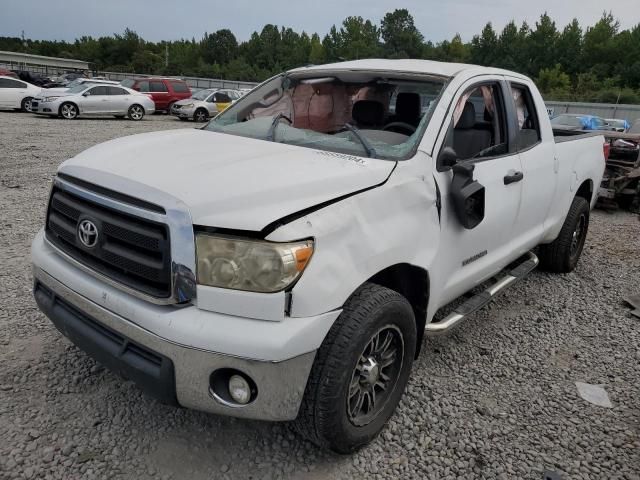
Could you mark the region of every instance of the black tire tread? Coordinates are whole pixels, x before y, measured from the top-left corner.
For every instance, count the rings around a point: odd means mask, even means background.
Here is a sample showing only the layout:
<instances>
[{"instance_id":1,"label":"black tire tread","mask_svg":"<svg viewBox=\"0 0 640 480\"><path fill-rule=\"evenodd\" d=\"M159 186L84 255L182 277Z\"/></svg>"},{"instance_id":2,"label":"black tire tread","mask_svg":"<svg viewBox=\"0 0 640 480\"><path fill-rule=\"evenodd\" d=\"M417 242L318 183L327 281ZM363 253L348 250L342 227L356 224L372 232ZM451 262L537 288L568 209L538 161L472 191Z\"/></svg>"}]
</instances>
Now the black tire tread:
<instances>
[{"instance_id":1,"label":"black tire tread","mask_svg":"<svg viewBox=\"0 0 640 480\"><path fill-rule=\"evenodd\" d=\"M569 273L576 267L570 263L570 254L572 238L576 223L583 212L587 211L587 222L589 216L590 206L586 199L579 197L575 197L573 201L561 230L556 240L548 244L540 245L539 250L539 268L546 271L554 273Z\"/></svg>"},{"instance_id":2,"label":"black tire tread","mask_svg":"<svg viewBox=\"0 0 640 480\"><path fill-rule=\"evenodd\" d=\"M321 382L326 376L326 372L344 370L344 359L331 354L336 346L339 350L347 349L362 328L368 316L379 307L390 302L402 302L410 309L409 304L405 297L390 289L371 283L365 283L355 292L344 305L342 313L331 328L317 352L315 360L308 379L303 400L297 417L293 424L294 429L302 436L318 446L326 449L330 448L330 444L321 432L323 426L331 416L330 412L334 404L338 399L325 396L319 394Z\"/></svg>"}]
</instances>

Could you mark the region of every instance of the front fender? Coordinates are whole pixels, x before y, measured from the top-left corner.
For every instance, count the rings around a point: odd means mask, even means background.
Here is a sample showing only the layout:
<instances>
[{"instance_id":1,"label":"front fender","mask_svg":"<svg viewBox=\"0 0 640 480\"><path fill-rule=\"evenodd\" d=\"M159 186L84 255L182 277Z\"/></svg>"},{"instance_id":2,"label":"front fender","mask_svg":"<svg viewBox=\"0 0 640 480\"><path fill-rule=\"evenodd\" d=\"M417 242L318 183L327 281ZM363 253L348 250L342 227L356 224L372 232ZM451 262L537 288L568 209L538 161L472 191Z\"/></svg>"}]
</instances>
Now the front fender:
<instances>
[{"instance_id":1,"label":"front fender","mask_svg":"<svg viewBox=\"0 0 640 480\"><path fill-rule=\"evenodd\" d=\"M267 240L282 241L311 237L315 238L315 252L306 270L292 291L291 317L302 317L322 313L341 307L350 295L363 283L377 273L392 265L406 263L428 269L438 247L440 228L436 202L436 188L433 176L420 174L407 162L400 162L398 168L385 184L328 206L281 227L268 236Z\"/></svg>"}]
</instances>

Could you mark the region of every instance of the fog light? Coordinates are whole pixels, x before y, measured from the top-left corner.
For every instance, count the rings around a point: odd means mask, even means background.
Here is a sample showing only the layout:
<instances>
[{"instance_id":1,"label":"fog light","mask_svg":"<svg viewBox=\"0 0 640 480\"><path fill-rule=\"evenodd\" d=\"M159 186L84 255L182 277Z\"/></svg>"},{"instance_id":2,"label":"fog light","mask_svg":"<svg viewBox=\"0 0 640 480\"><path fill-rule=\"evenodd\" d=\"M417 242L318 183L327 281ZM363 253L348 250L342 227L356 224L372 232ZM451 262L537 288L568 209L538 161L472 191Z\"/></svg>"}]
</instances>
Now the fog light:
<instances>
[{"instance_id":1,"label":"fog light","mask_svg":"<svg viewBox=\"0 0 640 480\"><path fill-rule=\"evenodd\" d=\"M249 402L251 398L251 388L248 382L242 376L238 375L232 375L229 379L228 387L231 398L236 402L243 405Z\"/></svg>"}]
</instances>

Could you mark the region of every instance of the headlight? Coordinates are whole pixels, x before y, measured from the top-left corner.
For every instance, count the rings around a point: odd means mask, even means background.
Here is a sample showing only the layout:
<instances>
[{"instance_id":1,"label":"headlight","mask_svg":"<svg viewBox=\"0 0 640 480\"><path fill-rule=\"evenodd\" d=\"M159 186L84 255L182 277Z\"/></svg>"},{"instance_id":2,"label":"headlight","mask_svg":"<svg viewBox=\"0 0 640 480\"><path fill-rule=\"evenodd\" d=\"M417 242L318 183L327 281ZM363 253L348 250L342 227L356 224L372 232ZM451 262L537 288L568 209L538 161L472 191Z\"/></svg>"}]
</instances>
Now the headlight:
<instances>
[{"instance_id":1,"label":"headlight","mask_svg":"<svg viewBox=\"0 0 640 480\"><path fill-rule=\"evenodd\" d=\"M182 108L193 108L194 106L194 104L192 103L188 104L185 104L179 106Z\"/></svg>"},{"instance_id":2,"label":"headlight","mask_svg":"<svg viewBox=\"0 0 640 480\"><path fill-rule=\"evenodd\" d=\"M313 253L313 241L309 240L289 243L280 243L220 236L204 233L196 234L197 268L197 280L199 284L231 289L267 293L281 291L297 280L306 267Z\"/></svg>"},{"instance_id":3,"label":"headlight","mask_svg":"<svg viewBox=\"0 0 640 480\"><path fill-rule=\"evenodd\" d=\"M56 100L61 97L57 96L53 96L51 97L45 97L44 100L46 102L51 102Z\"/></svg>"}]
</instances>

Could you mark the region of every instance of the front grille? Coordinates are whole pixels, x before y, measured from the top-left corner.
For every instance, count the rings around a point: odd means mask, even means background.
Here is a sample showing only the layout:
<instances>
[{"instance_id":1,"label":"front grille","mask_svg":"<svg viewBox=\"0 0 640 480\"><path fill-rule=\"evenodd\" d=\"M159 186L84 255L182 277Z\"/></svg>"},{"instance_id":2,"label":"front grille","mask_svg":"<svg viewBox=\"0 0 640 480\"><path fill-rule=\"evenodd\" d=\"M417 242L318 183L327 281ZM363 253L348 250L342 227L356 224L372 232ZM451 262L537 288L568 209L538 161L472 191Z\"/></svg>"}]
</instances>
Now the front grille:
<instances>
[{"instance_id":1,"label":"front grille","mask_svg":"<svg viewBox=\"0 0 640 480\"><path fill-rule=\"evenodd\" d=\"M155 297L169 297L171 290L171 272L169 231L166 225L105 207L55 187L50 198L46 224L46 233L49 241L73 258L88 267L126 286ZM98 233L97 244L90 248L83 245L78 236L78 224L84 220L89 220L96 226Z\"/></svg>"}]
</instances>

